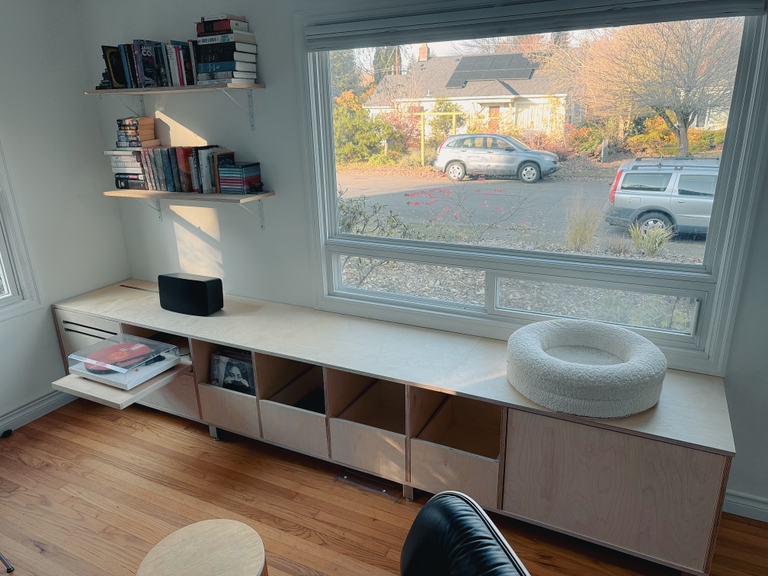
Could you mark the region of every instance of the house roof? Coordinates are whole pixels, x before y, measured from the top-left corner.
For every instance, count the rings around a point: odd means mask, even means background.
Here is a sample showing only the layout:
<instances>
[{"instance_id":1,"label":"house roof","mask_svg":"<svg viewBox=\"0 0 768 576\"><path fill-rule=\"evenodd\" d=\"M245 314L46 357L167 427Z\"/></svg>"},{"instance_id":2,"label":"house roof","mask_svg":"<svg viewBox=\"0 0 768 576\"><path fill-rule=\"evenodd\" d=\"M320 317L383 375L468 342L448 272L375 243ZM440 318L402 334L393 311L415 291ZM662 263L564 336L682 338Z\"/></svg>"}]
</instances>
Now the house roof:
<instances>
[{"instance_id":1,"label":"house roof","mask_svg":"<svg viewBox=\"0 0 768 576\"><path fill-rule=\"evenodd\" d=\"M393 100L421 100L427 98L467 98L481 99L485 98L541 95L552 93L554 84L551 77L538 70L538 64L530 62L521 54L505 54L492 56L457 56L435 57L413 63L405 75L385 75L364 105L368 107L389 106ZM478 80L473 78L495 76L497 78Z\"/></svg>"}]
</instances>

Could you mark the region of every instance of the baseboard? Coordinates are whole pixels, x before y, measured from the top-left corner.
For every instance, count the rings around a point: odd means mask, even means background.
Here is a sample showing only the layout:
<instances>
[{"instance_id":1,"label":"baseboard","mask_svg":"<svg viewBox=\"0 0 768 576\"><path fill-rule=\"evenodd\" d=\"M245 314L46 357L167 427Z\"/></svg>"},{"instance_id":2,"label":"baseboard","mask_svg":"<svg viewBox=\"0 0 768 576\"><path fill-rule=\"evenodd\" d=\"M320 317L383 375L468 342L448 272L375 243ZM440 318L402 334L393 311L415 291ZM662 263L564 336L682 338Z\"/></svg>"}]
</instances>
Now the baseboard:
<instances>
[{"instance_id":1,"label":"baseboard","mask_svg":"<svg viewBox=\"0 0 768 576\"><path fill-rule=\"evenodd\" d=\"M723 507L723 511L756 520L768 522L768 499L754 496L730 490L726 490L726 494Z\"/></svg>"},{"instance_id":2,"label":"baseboard","mask_svg":"<svg viewBox=\"0 0 768 576\"><path fill-rule=\"evenodd\" d=\"M9 430L14 430L42 416L59 408L76 399L76 397L58 391L54 391L46 395L4 415L0 416L0 433Z\"/></svg>"}]
</instances>

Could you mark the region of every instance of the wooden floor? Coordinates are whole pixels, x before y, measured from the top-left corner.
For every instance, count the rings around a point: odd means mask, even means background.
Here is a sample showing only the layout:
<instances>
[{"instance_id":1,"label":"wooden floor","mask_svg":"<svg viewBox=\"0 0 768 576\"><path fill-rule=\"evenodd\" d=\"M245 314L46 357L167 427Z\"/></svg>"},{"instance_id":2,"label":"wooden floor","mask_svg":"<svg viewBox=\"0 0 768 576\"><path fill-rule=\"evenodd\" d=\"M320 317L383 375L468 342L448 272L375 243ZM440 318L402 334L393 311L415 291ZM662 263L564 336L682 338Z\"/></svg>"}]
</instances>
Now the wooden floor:
<instances>
[{"instance_id":1,"label":"wooden floor","mask_svg":"<svg viewBox=\"0 0 768 576\"><path fill-rule=\"evenodd\" d=\"M62 576L133 575L145 554L164 536L192 522L214 518L233 518L247 523L259 532L265 543L270 576L366 575L399 574L399 552L412 521L426 498L413 502L388 497L335 479L342 470L336 466L233 435L214 443L205 426L136 406L121 412L79 400L0 439L0 551L15 565L18 576ZM614 576L678 574L670 569L500 516L493 517L533 576ZM712 576L768 576L768 525L725 514L721 524Z\"/></svg>"}]
</instances>

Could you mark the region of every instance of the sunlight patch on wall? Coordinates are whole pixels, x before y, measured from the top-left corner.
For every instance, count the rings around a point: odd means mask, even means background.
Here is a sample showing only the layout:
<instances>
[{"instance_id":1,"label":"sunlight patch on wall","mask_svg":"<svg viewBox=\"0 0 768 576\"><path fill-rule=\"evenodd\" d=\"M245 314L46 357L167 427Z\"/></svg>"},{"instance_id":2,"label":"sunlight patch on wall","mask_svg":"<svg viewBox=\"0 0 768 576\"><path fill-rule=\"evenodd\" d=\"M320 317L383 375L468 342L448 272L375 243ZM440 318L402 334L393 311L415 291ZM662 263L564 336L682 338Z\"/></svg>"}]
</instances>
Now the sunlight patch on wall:
<instances>
[{"instance_id":1,"label":"sunlight patch on wall","mask_svg":"<svg viewBox=\"0 0 768 576\"><path fill-rule=\"evenodd\" d=\"M170 206L171 211L175 214L174 223L174 230L180 270L184 272L222 278L224 274L220 246L220 228L217 214L215 209L209 208L183 206Z\"/></svg>"},{"instance_id":2,"label":"sunlight patch on wall","mask_svg":"<svg viewBox=\"0 0 768 576\"><path fill-rule=\"evenodd\" d=\"M161 111L157 111L155 115L156 117L155 127L156 137L159 138L164 145L177 145L182 142L184 146L203 146L208 144L207 140L201 137Z\"/></svg>"}]
</instances>

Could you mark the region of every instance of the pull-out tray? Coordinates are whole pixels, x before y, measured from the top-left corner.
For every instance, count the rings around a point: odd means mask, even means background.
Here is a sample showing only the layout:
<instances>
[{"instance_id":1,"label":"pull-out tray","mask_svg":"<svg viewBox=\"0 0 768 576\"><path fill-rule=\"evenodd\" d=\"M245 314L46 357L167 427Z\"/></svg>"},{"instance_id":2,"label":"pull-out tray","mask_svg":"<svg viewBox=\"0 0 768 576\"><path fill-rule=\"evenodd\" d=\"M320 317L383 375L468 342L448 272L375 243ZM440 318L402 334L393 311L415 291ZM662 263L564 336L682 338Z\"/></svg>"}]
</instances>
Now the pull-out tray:
<instances>
[{"instance_id":1,"label":"pull-out tray","mask_svg":"<svg viewBox=\"0 0 768 576\"><path fill-rule=\"evenodd\" d=\"M108 406L119 409L123 409L171 382L181 374L191 370L191 362L182 360L179 364L130 390L124 390L108 385L97 382L75 375L68 375L52 383L54 389Z\"/></svg>"}]
</instances>

